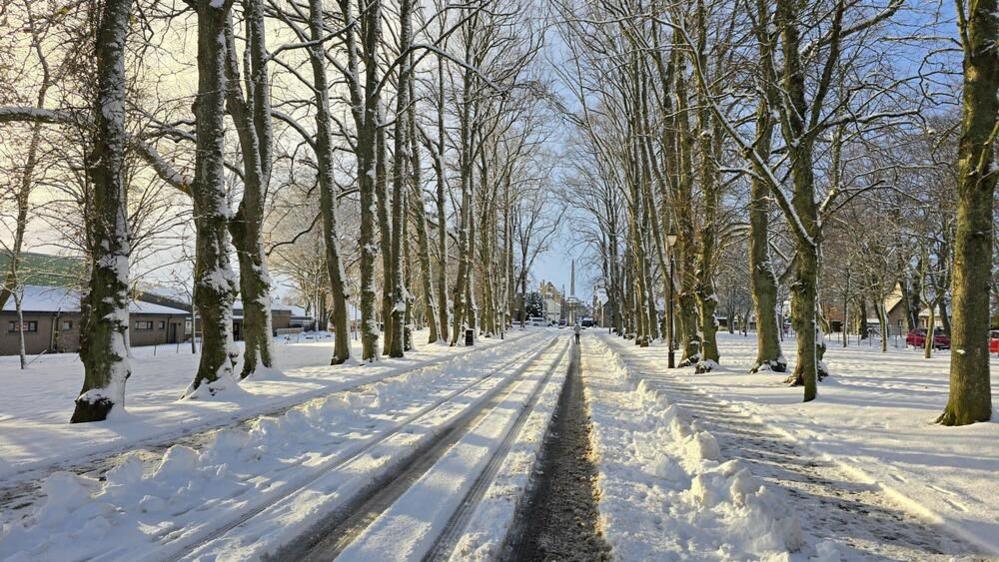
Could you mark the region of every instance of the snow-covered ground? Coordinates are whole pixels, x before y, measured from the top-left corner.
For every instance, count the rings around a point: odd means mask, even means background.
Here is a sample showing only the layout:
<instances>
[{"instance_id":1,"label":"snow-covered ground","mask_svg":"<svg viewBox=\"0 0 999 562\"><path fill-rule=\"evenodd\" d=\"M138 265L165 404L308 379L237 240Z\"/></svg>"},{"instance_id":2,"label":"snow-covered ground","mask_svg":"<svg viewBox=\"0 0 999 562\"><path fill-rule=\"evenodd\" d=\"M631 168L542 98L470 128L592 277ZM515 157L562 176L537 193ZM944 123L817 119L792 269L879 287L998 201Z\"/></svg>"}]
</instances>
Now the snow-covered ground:
<instances>
[{"instance_id":1,"label":"snow-covered ground","mask_svg":"<svg viewBox=\"0 0 999 562\"><path fill-rule=\"evenodd\" d=\"M190 354L137 349L126 412L103 424L67 424L82 369L73 356L43 357L26 373L4 368L0 381L13 391L0 398L0 477L28 485L58 465L78 467L80 458L106 457L101 471L53 472L25 497L28 505L0 512L0 560L248 560L271 555L328 559L421 559L428 553L457 560L490 560L501 554L524 497L565 377L569 332L562 330L515 330L506 341L484 340L473 349L423 346L404 360L384 360L372 365L327 366L331 341L280 344L278 350L283 373L244 382L243 391L216 401L177 401L197 362ZM781 560L824 562L859 559L947 560L953 555L999 551L998 426L995 422L948 429L931 423L947 399L947 354L927 361L916 351L831 347L826 359L834 376L821 383L817 402L801 404L801 389L784 387L780 374L747 375L755 350L754 339L720 333L721 369L709 374L667 369L663 346L644 348L590 329L584 335L580 362L597 460L601 531L619 560Z\"/></svg>"},{"instance_id":2,"label":"snow-covered ground","mask_svg":"<svg viewBox=\"0 0 999 562\"><path fill-rule=\"evenodd\" d=\"M353 364L333 367L328 365L332 352L332 340L294 336L279 339L276 345L277 366L284 373L251 377L239 386L244 392L233 392L209 401L178 400L196 372L198 356L191 353L189 345L134 348L133 352L132 375L127 384L125 410L105 423L68 424L83 378L83 367L76 353L41 356L24 371L17 368L17 357L0 357L0 446L0 480L35 476L35 469L45 469L55 464L70 464L94 456L169 439L201 429L223 425L300 403L311 398L427 365L437 363L467 352L467 348L425 344L426 334L421 331L414 335L418 350L399 360L384 359L372 365ZM476 349L484 349L503 343L498 339L482 339ZM509 334L510 339L522 338L526 333L516 329ZM359 342L354 341L354 357L360 357Z\"/></svg>"},{"instance_id":3,"label":"snow-covered ground","mask_svg":"<svg viewBox=\"0 0 999 562\"><path fill-rule=\"evenodd\" d=\"M413 451L511 382L512 389L469 435L473 444L487 434L501 435L546 374L554 371L549 360L527 369L533 360L548 354L559 365L565 346L550 346L555 333L542 333L519 344L481 346L442 365L411 369L401 375L353 390L322 397L278 415L258 418L248 428L236 427L215 432L199 449L176 445L151 459L136 452L123 456L103 480L60 471L47 478L43 486L44 498L26 515L2 522L0 529L0 560L171 559L187 556L193 559L231 560L257 558L291 540L377 482L381 475L398 467ZM463 471L463 454L490 456L468 445L445 455L446 469L474 477L474 471Z\"/></svg>"},{"instance_id":4,"label":"snow-covered ground","mask_svg":"<svg viewBox=\"0 0 999 562\"><path fill-rule=\"evenodd\" d=\"M798 520L779 494L753 476L742 461L723 458L714 436L686 419L686 415L670 402L670 398L649 388L638 373L631 372L600 339L585 337L582 349L582 370L593 427L593 436L598 463L599 508L604 535L612 548L615 559L626 561L667 560L780 560L804 544Z\"/></svg>"},{"instance_id":5,"label":"snow-covered ground","mask_svg":"<svg viewBox=\"0 0 999 562\"><path fill-rule=\"evenodd\" d=\"M890 348L887 353L866 345L843 349L831 340L826 359L833 376L820 383L818 401L806 404L801 402L802 389L782 385L783 375L769 373L747 374L755 354L755 338L723 333L719 335L722 368L709 374L694 374L692 369L667 370L665 349L657 346L641 349L620 340L605 339L612 348L634 358L644 375L696 389L702 396L727 406L794 444L839 467L850 480L871 485L903 510L949 529L981 551L999 555L999 458L999 425L995 421L962 427L943 427L932 423L947 401L949 355L944 352L927 361L920 351ZM999 361L993 360L993 388L999 388ZM793 341L785 342L785 354L793 361Z\"/></svg>"},{"instance_id":6,"label":"snow-covered ground","mask_svg":"<svg viewBox=\"0 0 999 562\"><path fill-rule=\"evenodd\" d=\"M353 541L336 559L346 562L364 562L376 560L393 560L418 561L430 558L441 538L449 529L463 503L469 502L473 508L481 502L469 496L478 484L484 492L494 477L487 469L492 462L497 472L522 430L517 421L524 423L544 389L557 371L565 372L568 338L563 338L546 354L547 359L533 364L500 402L456 443ZM508 516L490 520L492 534L503 537L512 520L512 512ZM488 501L510 502L511 495ZM507 472L502 478L510 479ZM490 514L499 515L493 509Z\"/></svg>"},{"instance_id":7,"label":"snow-covered ground","mask_svg":"<svg viewBox=\"0 0 999 562\"><path fill-rule=\"evenodd\" d=\"M568 365L562 363L553 374L549 382L540 394L536 405L528 415L521 430L514 438L510 450L491 483L469 517L466 525L455 542L450 558L450 562L484 562L498 558L514 523L516 513L526 496L538 463L540 453L567 374Z\"/></svg>"}]
</instances>

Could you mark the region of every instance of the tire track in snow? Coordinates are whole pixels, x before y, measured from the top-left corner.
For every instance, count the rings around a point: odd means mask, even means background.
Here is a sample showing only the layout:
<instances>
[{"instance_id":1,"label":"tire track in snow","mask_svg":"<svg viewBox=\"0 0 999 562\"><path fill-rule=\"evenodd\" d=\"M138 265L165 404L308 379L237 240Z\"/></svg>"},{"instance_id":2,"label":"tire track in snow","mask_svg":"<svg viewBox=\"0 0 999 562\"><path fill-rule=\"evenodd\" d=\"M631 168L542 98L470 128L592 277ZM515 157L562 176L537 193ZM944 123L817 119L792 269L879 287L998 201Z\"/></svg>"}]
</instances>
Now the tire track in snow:
<instances>
[{"instance_id":1,"label":"tire track in snow","mask_svg":"<svg viewBox=\"0 0 999 562\"><path fill-rule=\"evenodd\" d=\"M56 471L66 471L81 475L102 479L106 472L117 465L128 453L137 452L144 461L155 461L172 445L182 445L199 448L209 442L217 430L248 426L260 418L279 416L295 408L318 399L323 399L336 394L354 391L366 386L423 371L447 369L456 362L469 360L474 356L496 350L494 345L459 352L453 355L425 360L389 369L384 372L362 377L352 381L322 389L318 392L308 392L284 403L275 404L267 410L256 410L218 424L200 425L128 444L127 448L117 448L96 452L76 461L55 463L45 467L32 469L11 476L11 480L0 485L0 510L12 514L30 507L39 499L43 480Z\"/></svg>"},{"instance_id":2,"label":"tire track in snow","mask_svg":"<svg viewBox=\"0 0 999 562\"><path fill-rule=\"evenodd\" d=\"M279 560L331 560L356 547L357 541L364 539L377 524L384 523L381 535L392 534L391 523L381 520L399 505L398 501L414 491L471 433L479 429L489 417L511 405L505 403L513 394L524 392L522 386L537 377L526 374L536 365L543 365L546 373L535 384L518 416L497 447L490 452L482 469L475 474L473 480L464 482L461 498L441 497L437 505L424 504L417 508L432 512L433 521L427 521L427 534L418 538L409 557L400 554L398 559L417 560L428 558L436 554L445 555L449 545L437 542L443 536L445 541L462 522L462 506L475 501L470 498L483 480L491 480L489 473L494 460L503 456L504 444L516 434L517 422L530 413L530 404L543 389L564 356L564 346L558 345L553 359L550 345L542 353L523 364L520 374L495 389L495 393L482 405L468 412L436 440L418 452L396 472L385 477L378 488L347 509L337 514L318 529L308 534L289 547L275 554L273 558ZM559 338L553 338L549 343L554 345ZM443 516L443 524L435 525L434 521L440 521ZM400 529L400 538L407 533ZM475 442L480 443L482 438L476 437Z\"/></svg>"},{"instance_id":3,"label":"tire track in snow","mask_svg":"<svg viewBox=\"0 0 999 562\"><path fill-rule=\"evenodd\" d=\"M536 470L530 493L521 506L501 560L509 561L578 560L611 560L611 551L600 530L595 481L598 476L591 439L591 422L586 404L580 362L580 345L574 345L572 355L572 361L549 432L545 440L540 466Z\"/></svg>"},{"instance_id":4,"label":"tire track in snow","mask_svg":"<svg viewBox=\"0 0 999 562\"><path fill-rule=\"evenodd\" d=\"M385 454L376 449L397 437L404 436L408 439L415 439L415 427L420 420L430 418L441 410L467 409L440 427L434 428L435 434L429 438L431 444L449 433L451 427L482 408L481 402L488 402L492 396L518 377L516 373L510 374L510 370L517 371L518 365L527 364L543 354L554 340L545 338L519 350L509 359L494 359L498 364L484 375L436 400L429 402L418 411L395 423L393 429L380 433L352 448L339 454L326 466L299 480L278 496L268 498L239 517L201 533L196 537L185 537L181 544L170 545L169 552L158 554L157 560L188 559L201 559L205 552L215 548L226 549L225 541L230 531L238 532L240 528L253 522L255 517L265 515L271 509L284 507L284 503L293 501L297 493L307 490L329 476L343 470L349 472L353 463L363 463L366 458L382 459ZM357 485L356 493L345 500L331 520L352 512L354 505L377 493L386 479L384 475L366 474L367 482ZM305 533L301 538L280 551L275 557L279 559L302 557L301 551L308 542L307 536L316 534L314 530ZM479 388L495 381L497 373L504 373L508 379L485 391L483 396L471 397ZM406 459L419 456L428 445L424 443L401 459L384 458L394 464L407 464ZM470 400L469 405L457 403L466 399ZM219 547L215 547L216 540L224 543ZM290 556L284 552L300 552ZM320 521L320 527L328 521Z\"/></svg>"}]
</instances>

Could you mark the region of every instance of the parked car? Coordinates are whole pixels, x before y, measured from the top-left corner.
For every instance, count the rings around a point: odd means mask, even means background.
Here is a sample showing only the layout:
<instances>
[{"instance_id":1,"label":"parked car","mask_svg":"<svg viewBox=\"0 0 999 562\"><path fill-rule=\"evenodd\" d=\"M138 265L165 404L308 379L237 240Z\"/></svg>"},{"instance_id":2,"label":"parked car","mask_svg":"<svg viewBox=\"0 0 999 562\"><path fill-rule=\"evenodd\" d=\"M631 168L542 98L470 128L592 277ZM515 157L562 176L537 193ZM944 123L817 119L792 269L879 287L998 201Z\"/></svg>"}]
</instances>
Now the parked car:
<instances>
[{"instance_id":1,"label":"parked car","mask_svg":"<svg viewBox=\"0 0 999 562\"><path fill-rule=\"evenodd\" d=\"M999 330L991 330L990 333L989 345L989 349L990 353L995 353L999 354Z\"/></svg>"},{"instance_id":2,"label":"parked car","mask_svg":"<svg viewBox=\"0 0 999 562\"><path fill-rule=\"evenodd\" d=\"M908 332L906 339L906 345L917 348L921 348L925 346L926 338L927 333L925 329L920 328ZM937 349L950 349L950 338L945 334L941 328L935 328L933 338L933 347Z\"/></svg>"}]
</instances>

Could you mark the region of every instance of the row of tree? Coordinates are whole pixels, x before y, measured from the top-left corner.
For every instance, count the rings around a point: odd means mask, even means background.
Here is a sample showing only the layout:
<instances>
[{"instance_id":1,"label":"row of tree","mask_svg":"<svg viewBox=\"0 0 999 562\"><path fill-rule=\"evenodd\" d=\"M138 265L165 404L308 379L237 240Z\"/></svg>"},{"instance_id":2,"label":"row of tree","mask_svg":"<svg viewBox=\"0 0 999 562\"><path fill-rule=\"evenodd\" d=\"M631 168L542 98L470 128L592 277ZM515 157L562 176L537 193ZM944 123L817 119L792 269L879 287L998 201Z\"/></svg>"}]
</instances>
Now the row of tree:
<instances>
[{"instance_id":1,"label":"row of tree","mask_svg":"<svg viewBox=\"0 0 999 562\"><path fill-rule=\"evenodd\" d=\"M721 299L734 314L741 293L751 297L758 346L753 370L787 370L781 347L784 299L789 298L797 361L786 382L803 386L805 402L817 398L817 383L826 373L824 336L833 320L849 325L847 311L872 305L887 337L885 298L900 290L911 329L917 326L921 306L945 314L949 291L953 315L948 320L952 341L950 401L939 421L947 425L989 420L991 413L988 346L993 258L995 151L999 54L996 1L956 2L956 24L937 11L897 0L875 2L771 0L678 2L669 0L557 0L552 9L568 62L557 69L566 100L562 114L580 133L571 147L574 169L568 201L592 219L590 233L615 330L644 346L657 337L680 342L681 362L709 372L720 362L716 314ZM963 73L953 70L963 59Z\"/></svg>"},{"instance_id":2,"label":"row of tree","mask_svg":"<svg viewBox=\"0 0 999 562\"><path fill-rule=\"evenodd\" d=\"M4 93L0 122L12 137L27 130L33 139L15 194L14 241L2 299L18 295L18 265L40 167L31 162L41 146L70 142L81 148L82 158L55 150L50 159L80 171L81 250L89 258L81 348L86 377L71 421L99 421L125 402L125 383L131 374L128 356L128 306L136 281L129 273L139 232L134 217L146 209L143 185L166 185L182 196L165 205L194 224L193 297L202 343L198 369L184 397L204 398L218 394L257 371L275 367L271 317L271 261L313 304L313 313L330 318L335 337L332 365L351 359L349 303L358 302L363 361L375 361L381 353L400 358L410 348L413 324L429 326L429 343L502 334L525 304L514 297L518 286L526 287L530 267L557 227L549 218L550 157L543 148L547 91L535 65L543 38L533 27L534 3L517 0L484 0L465 3L365 0L289 3L258 0L39 2L4 2L5 27L26 29L29 37L12 48L17 63L5 67L15 87ZM240 373L233 341L233 302L242 300L244 348ZM36 104L22 101L37 89Z\"/></svg>"}]
</instances>

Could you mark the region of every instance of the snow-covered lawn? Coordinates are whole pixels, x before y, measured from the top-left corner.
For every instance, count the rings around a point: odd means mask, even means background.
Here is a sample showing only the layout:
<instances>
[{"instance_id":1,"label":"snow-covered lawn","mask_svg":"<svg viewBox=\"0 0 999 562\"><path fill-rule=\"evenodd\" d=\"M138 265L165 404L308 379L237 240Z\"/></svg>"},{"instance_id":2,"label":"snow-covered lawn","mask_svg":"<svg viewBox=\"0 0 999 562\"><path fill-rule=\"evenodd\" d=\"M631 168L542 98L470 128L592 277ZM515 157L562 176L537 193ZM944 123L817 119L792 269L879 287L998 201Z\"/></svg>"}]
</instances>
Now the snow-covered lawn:
<instances>
[{"instance_id":1,"label":"snow-covered lawn","mask_svg":"<svg viewBox=\"0 0 999 562\"><path fill-rule=\"evenodd\" d=\"M833 340L825 359L833 376L820 383L818 401L802 404L802 389L782 386L783 375L769 373L747 374L755 355L755 337L720 333L721 370L696 376L691 369L667 370L665 348L653 347L643 350L623 342L619 347L627 353L644 358L643 369L695 386L698 390L733 406L836 463L856 479L876 484L904 509L950 528L955 534L999 555L999 424L995 421L954 428L943 427L932 423L947 401L949 356L945 351L926 361L921 351L890 348L887 354L867 345L842 348ZM993 360L992 389L999 388L999 360ZM793 367L794 341L783 344Z\"/></svg>"},{"instance_id":2,"label":"snow-covered lawn","mask_svg":"<svg viewBox=\"0 0 999 562\"><path fill-rule=\"evenodd\" d=\"M383 360L371 365L354 364L332 367L328 365L332 352L332 339L311 340L294 336L276 343L278 367L284 374L252 377L239 385L243 392L234 392L209 401L177 400L192 379L197 368L198 356L191 354L189 346L158 346L133 349L132 375L127 384L125 410L106 422L70 425L68 421L83 380L83 367L76 354L41 356L24 371L17 368L17 357L0 357L0 475L0 480L34 476L34 469L75 462L101 454L165 440L201 429L223 425L302 402L308 399L397 373L440 362L467 352L468 348L426 344L426 333L421 331L414 334L417 350L401 360ZM488 348L503 343L498 339L482 339L476 349ZM508 335L513 339L523 337L526 333L516 329ZM359 342L354 341L354 357L360 357Z\"/></svg>"}]
</instances>

